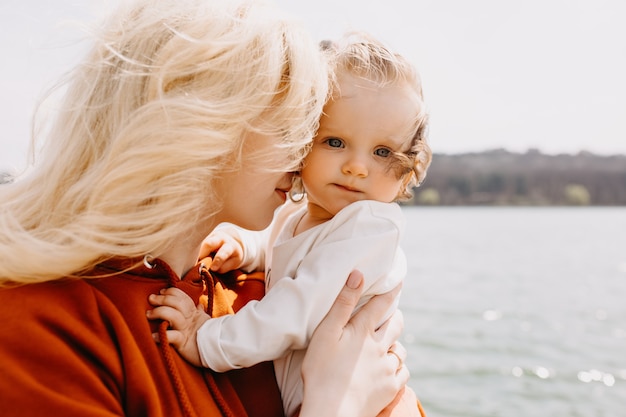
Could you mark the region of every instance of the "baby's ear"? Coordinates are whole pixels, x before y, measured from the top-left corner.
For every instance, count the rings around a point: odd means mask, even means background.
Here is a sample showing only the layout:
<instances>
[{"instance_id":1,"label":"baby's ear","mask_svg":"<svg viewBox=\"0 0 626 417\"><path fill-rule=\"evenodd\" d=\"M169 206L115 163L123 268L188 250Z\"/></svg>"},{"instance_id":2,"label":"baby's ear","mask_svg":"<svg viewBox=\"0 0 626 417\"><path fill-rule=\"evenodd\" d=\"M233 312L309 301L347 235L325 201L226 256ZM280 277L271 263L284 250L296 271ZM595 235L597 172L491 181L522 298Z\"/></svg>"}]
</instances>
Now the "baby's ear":
<instances>
[{"instance_id":1,"label":"baby's ear","mask_svg":"<svg viewBox=\"0 0 626 417\"><path fill-rule=\"evenodd\" d=\"M412 196L412 191L408 188L415 184L414 178L416 178L415 173L412 169L411 171L405 174L402 180L402 183L399 189L396 197L396 201L402 201L410 199Z\"/></svg>"},{"instance_id":2,"label":"baby's ear","mask_svg":"<svg viewBox=\"0 0 626 417\"><path fill-rule=\"evenodd\" d=\"M420 140L419 143L415 160L415 164L413 170L415 174L415 182L418 187L424 180L426 176L427 171L432 161L432 153L430 149L426 143Z\"/></svg>"},{"instance_id":3,"label":"baby's ear","mask_svg":"<svg viewBox=\"0 0 626 417\"><path fill-rule=\"evenodd\" d=\"M412 170L405 174L402 183L402 187L400 191L402 193L405 191L415 177L415 170ZM419 162L416 162L416 168L418 163Z\"/></svg>"}]
</instances>

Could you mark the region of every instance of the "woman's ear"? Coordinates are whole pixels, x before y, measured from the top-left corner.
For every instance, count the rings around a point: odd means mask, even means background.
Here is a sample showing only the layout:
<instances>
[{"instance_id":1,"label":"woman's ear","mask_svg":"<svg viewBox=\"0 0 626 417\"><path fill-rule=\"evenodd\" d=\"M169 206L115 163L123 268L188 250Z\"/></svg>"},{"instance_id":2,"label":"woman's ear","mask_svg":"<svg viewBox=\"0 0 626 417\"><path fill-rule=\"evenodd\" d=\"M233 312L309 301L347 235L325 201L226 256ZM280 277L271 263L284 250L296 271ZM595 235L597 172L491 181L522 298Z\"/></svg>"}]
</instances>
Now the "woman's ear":
<instances>
[{"instance_id":1,"label":"woman's ear","mask_svg":"<svg viewBox=\"0 0 626 417\"><path fill-rule=\"evenodd\" d=\"M290 200L297 203L303 200L305 195L304 186L302 180L301 171L297 171L293 173L292 182L292 186L288 194Z\"/></svg>"}]
</instances>

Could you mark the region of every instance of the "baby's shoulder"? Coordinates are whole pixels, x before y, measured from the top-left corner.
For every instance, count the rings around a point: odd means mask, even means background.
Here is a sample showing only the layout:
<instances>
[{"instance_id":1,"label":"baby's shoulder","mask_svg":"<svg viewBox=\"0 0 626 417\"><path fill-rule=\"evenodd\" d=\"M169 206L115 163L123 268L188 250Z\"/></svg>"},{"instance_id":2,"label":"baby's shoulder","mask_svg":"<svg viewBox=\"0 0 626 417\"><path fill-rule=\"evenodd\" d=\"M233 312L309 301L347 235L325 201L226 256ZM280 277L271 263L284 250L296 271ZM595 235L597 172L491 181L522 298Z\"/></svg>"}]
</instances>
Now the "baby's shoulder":
<instances>
[{"instance_id":1,"label":"baby's shoulder","mask_svg":"<svg viewBox=\"0 0 626 417\"><path fill-rule=\"evenodd\" d=\"M372 221L384 223L392 223L396 225L404 225L404 216L400 207L397 203L387 203L370 200L362 200L353 203L347 206L338 213L335 217L341 219L354 219L354 221Z\"/></svg>"},{"instance_id":2,"label":"baby's shoulder","mask_svg":"<svg viewBox=\"0 0 626 417\"><path fill-rule=\"evenodd\" d=\"M383 203L375 201L363 200L351 204L347 206L335 215L328 223L328 230L339 232L350 235L356 238L359 236L368 236L380 234L384 234L392 236L400 236L405 226L405 222L403 214L399 206L394 203Z\"/></svg>"}]
</instances>

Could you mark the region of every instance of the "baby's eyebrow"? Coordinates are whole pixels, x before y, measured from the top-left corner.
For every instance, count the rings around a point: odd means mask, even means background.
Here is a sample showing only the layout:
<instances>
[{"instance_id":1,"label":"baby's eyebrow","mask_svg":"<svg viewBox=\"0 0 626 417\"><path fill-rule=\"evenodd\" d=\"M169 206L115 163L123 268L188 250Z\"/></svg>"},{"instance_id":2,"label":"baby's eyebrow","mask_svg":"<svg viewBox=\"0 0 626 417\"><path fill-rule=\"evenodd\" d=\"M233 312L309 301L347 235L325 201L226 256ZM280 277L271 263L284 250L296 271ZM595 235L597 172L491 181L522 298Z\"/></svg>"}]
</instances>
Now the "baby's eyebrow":
<instances>
[{"instance_id":1,"label":"baby's eyebrow","mask_svg":"<svg viewBox=\"0 0 626 417\"><path fill-rule=\"evenodd\" d=\"M381 142L379 146L384 146L392 149L397 152L403 152L402 149L406 146L407 150L409 150L411 145L411 140L409 139L393 137L388 137L380 141Z\"/></svg>"}]
</instances>

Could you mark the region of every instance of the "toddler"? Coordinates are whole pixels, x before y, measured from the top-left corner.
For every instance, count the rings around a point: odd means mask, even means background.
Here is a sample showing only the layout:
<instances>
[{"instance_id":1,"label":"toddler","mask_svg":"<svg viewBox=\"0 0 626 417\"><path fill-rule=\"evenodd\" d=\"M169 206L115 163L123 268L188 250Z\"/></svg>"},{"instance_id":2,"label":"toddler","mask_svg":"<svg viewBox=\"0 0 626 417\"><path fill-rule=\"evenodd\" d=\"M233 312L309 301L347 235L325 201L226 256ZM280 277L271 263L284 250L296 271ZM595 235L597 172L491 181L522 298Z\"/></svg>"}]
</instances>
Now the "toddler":
<instances>
[{"instance_id":1,"label":"toddler","mask_svg":"<svg viewBox=\"0 0 626 417\"><path fill-rule=\"evenodd\" d=\"M266 274L266 295L259 301L251 301L236 314L213 319L194 306L184 294L169 290L158 304L177 309L188 319L184 327L173 329L183 333L185 342L175 345L186 359L219 372L250 366L266 360L273 360L287 416L295 414L302 400L301 364L310 337L331 306L349 273L356 269L364 274L365 290L358 308L374 295L390 291L401 282L406 273L406 258L399 245L404 227L402 211L397 202L411 197L411 189L423 180L431 160L431 152L426 142L427 119L419 75L410 63L378 41L362 33L349 33L337 43L324 42L322 46L329 58L332 71L331 94L324 108L317 134L290 191L291 200L277 210L270 228L260 232L249 231L224 223L204 240L201 255L215 254L210 269L221 272L237 268L247 271L264 270ZM405 411L393 410L394 415L419 415L416 399ZM403 365L399 356L390 351L389 357ZM158 317L161 307L156 307L153 317Z\"/></svg>"}]
</instances>

